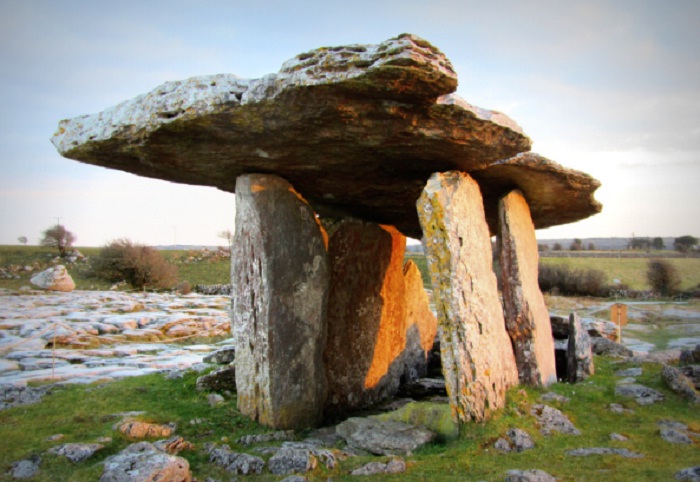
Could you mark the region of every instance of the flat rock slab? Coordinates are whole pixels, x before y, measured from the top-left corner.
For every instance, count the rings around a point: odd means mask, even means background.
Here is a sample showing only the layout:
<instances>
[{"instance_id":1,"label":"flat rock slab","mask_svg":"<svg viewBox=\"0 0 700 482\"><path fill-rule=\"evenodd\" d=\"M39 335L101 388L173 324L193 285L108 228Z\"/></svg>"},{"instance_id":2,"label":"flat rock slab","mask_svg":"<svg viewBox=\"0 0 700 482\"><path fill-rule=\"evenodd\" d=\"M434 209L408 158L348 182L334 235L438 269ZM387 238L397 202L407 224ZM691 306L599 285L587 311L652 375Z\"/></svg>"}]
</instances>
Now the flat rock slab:
<instances>
[{"instance_id":1,"label":"flat rock slab","mask_svg":"<svg viewBox=\"0 0 700 482\"><path fill-rule=\"evenodd\" d=\"M567 451L567 454L573 456L607 455L616 455L628 458L644 458L644 454L642 454L630 451L628 449L618 448L596 447L592 448L584 448Z\"/></svg>"},{"instance_id":2,"label":"flat rock slab","mask_svg":"<svg viewBox=\"0 0 700 482\"><path fill-rule=\"evenodd\" d=\"M350 418L336 427L336 432L344 438L350 447L366 451L378 455L404 455L434 440L435 433L427 429L393 421L382 421L371 418Z\"/></svg>"},{"instance_id":3,"label":"flat rock slab","mask_svg":"<svg viewBox=\"0 0 700 482\"><path fill-rule=\"evenodd\" d=\"M63 456L74 462L81 462L88 459L96 452L104 447L102 444L92 444L68 443L53 447L48 450L50 453Z\"/></svg>"},{"instance_id":4,"label":"flat rock slab","mask_svg":"<svg viewBox=\"0 0 700 482\"><path fill-rule=\"evenodd\" d=\"M187 460L183 458L161 452L148 442L141 442L130 445L119 453L109 457L104 462L104 470L99 482L134 482L162 480L169 480L181 482L190 482L192 479Z\"/></svg>"},{"instance_id":5,"label":"flat rock slab","mask_svg":"<svg viewBox=\"0 0 700 482\"><path fill-rule=\"evenodd\" d=\"M99 113L62 121L51 141L63 156L88 163L181 183L212 186L234 193L236 176L253 172L274 173L290 181L322 217L354 217L395 226L407 236L420 237L420 228L414 206L428 177L434 172L453 170L476 171L530 149L530 141L513 121L503 114L475 107L453 94L457 85L457 75L443 53L423 39L408 34L374 45L353 45L319 49L302 54L284 64L278 73L249 81L227 73L165 83L150 92ZM598 184L587 176L559 170L542 163L522 169L520 162L511 162L481 176L495 197L517 186L530 198L537 228L585 218L601 209L591 196ZM553 189L537 184L541 180L552 183Z\"/></svg>"},{"instance_id":6,"label":"flat rock slab","mask_svg":"<svg viewBox=\"0 0 700 482\"><path fill-rule=\"evenodd\" d=\"M615 388L615 394L619 396L634 398L639 405L650 405L664 400L664 397L662 393L654 389L635 383L631 383L629 384L617 384Z\"/></svg>"}]
</instances>

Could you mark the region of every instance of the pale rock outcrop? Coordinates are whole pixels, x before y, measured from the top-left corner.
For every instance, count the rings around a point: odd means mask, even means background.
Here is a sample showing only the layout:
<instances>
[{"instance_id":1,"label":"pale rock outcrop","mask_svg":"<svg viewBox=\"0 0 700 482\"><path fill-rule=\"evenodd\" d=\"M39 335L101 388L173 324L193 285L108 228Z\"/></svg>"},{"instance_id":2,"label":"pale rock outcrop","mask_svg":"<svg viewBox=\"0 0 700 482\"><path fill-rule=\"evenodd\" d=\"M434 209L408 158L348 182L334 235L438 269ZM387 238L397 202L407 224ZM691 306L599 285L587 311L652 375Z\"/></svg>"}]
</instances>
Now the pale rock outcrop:
<instances>
[{"instance_id":1,"label":"pale rock outcrop","mask_svg":"<svg viewBox=\"0 0 700 482\"><path fill-rule=\"evenodd\" d=\"M192 479L187 460L178 456L165 454L154 447L150 442L139 442L129 446L120 452L105 459L103 473L99 480L103 482L136 482L161 480L165 481L190 482Z\"/></svg>"},{"instance_id":2,"label":"pale rock outcrop","mask_svg":"<svg viewBox=\"0 0 700 482\"><path fill-rule=\"evenodd\" d=\"M352 448L364 450L377 455L404 455L411 452L435 439L435 433L423 427L411 425L391 420L383 421L373 418L350 418L336 426L336 432L345 439L348 445Z\"/></svg>"},{"instance_id":3,"label":"pale rock outcrop","mask_svg":"<svg viewBox=\"0 0 700 482\"><path fill-rule=\"evenodd\" d=\"M313 426L320 422L326 394L326 378L322 356L326 339L326 312L329 272L325 233L319 224L312 209L287 181L275 176L250 174L238 177L236 192L236 224L232 270L232 331L236 346L235 370L238 406L242 413L263 424L276 428L297 428Z\"/></svg>"},{"instance_id":4,"label":"pale rock outcrop","mask_svg":"<svg viewBox=\"0 0 700 482\"><path fill-rule=\"evenodd\" d=\"M75 284L71 276L63 265L57 265L34 276L30 279L31 283L40 288L51 291L69 292L75 290Z\"/></svg>"},{"instance_id":5,"label":"pale rock outcrop","mask_svg":"<svg viewBox=\"0 0 700 482\"><path fill-rule=\"evenodd\" d=\"M406 348L404 352L404 368L403 381L407 383L413 382L426 376L429 356L434 344L437 333L437 319L430 308L429 296L424 287L420 271L414 261L410 260L405 263L403 270L404 274L406 309Z\"/></svg>"},{"instance_id":6,"label":"pale rock outcrop","mask_svg":"<svg viewBox=\"0 0 700 482\"><path fill-rule=\"evenodd\" d=\"M592 346L589 334L584 328L578 315L573 312L570 316L567 357L568 363L567 372L569 382L573 383L582 381L595 373L593 358Z\"/></svg>"},{"instance_id":7,"label":"pale rock outcrop","mask_svg":"<svg viewBox=\"0 0 700 482\"><path fill-rule=\"evenodd\" d=\"M351 219L346 219L329 229L329 255L331 272L328 303L328 334L324 356L328 385L328 396L325 413L330 416L346 413L350 410L368 406L396 394L404 368L402 354L406 346L406 311L403 263L406 238L394 228Z\"/></svg>"},{"instance_id":8,"label":"pale rock outcrop","mask_svg":"<svg viewBox=\"0 0 700 482\"><path fill-rule=\"evenodd\" d=\"M512 341L520 382L536 386L546 386L557 381L555 361L554 342L549 314L541 291L538 284L538 269L539 259L537 242L529 208L526 200L520 191L514 190L499 201L499 211L500 227L499 237L506 327Z\"/></svg>"},{"instance_id":9,"label":"pale rock outcrop","mask_svg":"<svg viewBox=\"0 0 700 482\"><path fill-rule=\"evenodd\" d=\"M507 334L495 276L492 269L492 249L479 188L475 181L464 172L435 173L429 180L417 205L424 236L423 240L433 285L433 295L441 328L441 356L446 384L455 420L461 423L484 420L495 410L504 406L506 389L518 383L518 375L511 343Z\"/></svg>"}]
</instances>

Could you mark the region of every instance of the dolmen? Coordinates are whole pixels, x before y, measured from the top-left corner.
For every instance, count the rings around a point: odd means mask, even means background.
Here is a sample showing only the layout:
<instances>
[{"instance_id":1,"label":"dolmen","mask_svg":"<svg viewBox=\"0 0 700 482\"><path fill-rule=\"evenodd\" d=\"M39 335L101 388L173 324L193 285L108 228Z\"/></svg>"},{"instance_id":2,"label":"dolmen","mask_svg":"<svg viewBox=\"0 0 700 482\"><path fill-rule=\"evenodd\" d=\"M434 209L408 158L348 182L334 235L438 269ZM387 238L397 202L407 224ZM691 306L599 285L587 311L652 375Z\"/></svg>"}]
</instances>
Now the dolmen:
<instances>
[{"instance_id":1,"label":"dolmen","mask_svg":"<svg viewBox=\"0 0 700 482\"><path fill-rule=\"evenodd\" d=\"M52 141L61 155L73 160L180 183L211 186L235 194L235 234L232 257L232 327L236 348L235 377L239 410L259 422L279 429L307 428L394 395L400 382L420 377L438 330L444 376L454 419L461 424L484 420L504 405L506 389L520 383L545 386L556 380L553 339L547 309L537 283L538 255L534 229L578 221L600 212L601 206L593 197L599 181L530 152L531 141L510 117L472 105L455 94L458 75L442 52L420 37L404 34L376 45L326 47L303 53L284 63L279 72L254 80L223 73L166 83L150 92L96 114L61 121ZM422 238L433 288L434 317L416 267L403 263L407 237ZM502 304L492 266L491 236L498 237L503 284Z\"/></svg>"}]
</instances>

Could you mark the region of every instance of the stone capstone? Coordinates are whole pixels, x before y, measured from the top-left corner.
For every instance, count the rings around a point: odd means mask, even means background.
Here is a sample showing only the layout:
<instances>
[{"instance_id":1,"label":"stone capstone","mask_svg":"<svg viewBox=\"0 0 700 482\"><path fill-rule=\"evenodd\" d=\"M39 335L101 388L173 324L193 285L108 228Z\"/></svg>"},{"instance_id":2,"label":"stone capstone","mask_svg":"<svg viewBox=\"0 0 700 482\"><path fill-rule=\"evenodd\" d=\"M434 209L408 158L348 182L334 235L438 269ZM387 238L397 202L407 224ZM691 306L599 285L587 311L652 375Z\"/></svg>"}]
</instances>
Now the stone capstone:
<instances>
[{"instance_id":1,"label":"stone capstone","mask_svg":"<svg viewBox=\"0 0 700 482\"><path fill-rule=\"evenodd\" d=\"M329 266L325 233L311 208L287 181L276 176L251 174L238 177L236 192L236 216L232 263L232 330L236 348L235 367L238 407L242 413L265 425L285 429L314 426L320 422L327 389L323 358L326 338L326 306L328 294Z\"/></svg>"},{"instance_id":2,"label":"stone capstone","mask_svg":"<svg viewBox=\"0 0 700 482\"><path fill-rule=\"evenodd\" d=\"M363 450L378 455L404 455L408 452L412 452L435 439L435 433L423 427L418 427L395 421L382 421L372 418L351 418L336 426L336 432L343 437L351 448Z\"/></svg>"},{"instance_id":3,"label":"stone capstone","mask_svg":"<svg viewBox=\"0 0 700 482\"><path fill-rule=\"evenodd\" d=\"M584 380L594 373L594 369L593 356L590 337L588 333L583 327L579 318L574 312L570 316L568 346L567 355L568 365L567 372L569 382L574 383L579 382Z\"/></svg>"},{"instance_id":4,"label":"stone capstone","mask_svg":"<svg viewBox=\"0 0 700 482\"><path fill-rule=\"evenodd\" d=\"M417 205L424 236L423 241L433 286L433 296L440 326L440 342L443 371L455 421L462 423L485 420L494 411L504 406L506 389L518 383L518 374L512 346L506 330L495 275L492 269L492 249L478 184L465 173L453 171L433 175L426 185Z\"/></svg>"},{"instance_id":5,"label":"stone capstone","mask_svg":"<svg viewBox=\"0 0 700 482\"><path fill-rule=\"evenodd\" d=\"M104 470L99 482L140 482L160 480L178 482L190 482L192 479L187 460L177 456L166 454L158 450L151 444L147 442L140 442L129 446L117 454L109 457L104 461Z\"/></svg>"},{"instance_id":6,"label":"stone capstone","mask_svg":"<svg viewBox=\"0 0 700 482\"><path fill-rule=\"evenodd\" d=\"M527 201L520 191L514 190L499 201L499 236L505 318L506 327L513 346L520 382L536 386L547 386L557 381L554 344L549 314L541 291L538 284L539 255L535 231Z\"/></svg>"},{"instance_id":7,"label":"stone capstone","mask_svg":"<svg viewBox=\"0 0 700 482\"><path fill-rule=\"evenodd\" d=\"M328 301L328 333L324 355L328 387L328 396L325 413L330 416L346 414L348 410L362 408L394 395L398 390L404 367L401 356L406 346L406 310L403 262L406 238L394 228L348 219L329 229L329 254L331 274Z\"/></svg>"},{"instance_id":8,"label":"stone capstone","mask_svg":"<svg viewBox=\"0 0 700 482\"><path fill-rule=\"evenodd\" d=\"M62 265L57 265L39 273L31 278L29 282L40 288L50 291L70 292L75 289L75 283L65 267Z\"/></svg>"},{"instance_id":9,"label":"stone capstone","mask_svg":"<svg viewBox=\"0 0 700 482\"><path fill-rule=\"evenodd\" d=\"M413 207L431 173L451 170L478 171L486 193L495 200L515 187L522 189L530 203L536 228L582 219L601 210L591 195L598 184L587 176L539 159L535 161L516 159L489 171L488 166L529 150L531 143L515 122L503 114L473 106L454 94L458 78L445 54L426 41L408 33L375 45L354 45L315 49L285 62L278 73L251 80L224 73L165 83L148 93L100 112L60 122L52 141L62 156L92 164L181 183L212 186L234 193L236 177L253 172L273 173L289 180L322 217L354 217L380 224L393 225L407 236L421 237L419 222ZM497 227L497 213L488 213L491 227Z\"/></svg>"}]
</instances>

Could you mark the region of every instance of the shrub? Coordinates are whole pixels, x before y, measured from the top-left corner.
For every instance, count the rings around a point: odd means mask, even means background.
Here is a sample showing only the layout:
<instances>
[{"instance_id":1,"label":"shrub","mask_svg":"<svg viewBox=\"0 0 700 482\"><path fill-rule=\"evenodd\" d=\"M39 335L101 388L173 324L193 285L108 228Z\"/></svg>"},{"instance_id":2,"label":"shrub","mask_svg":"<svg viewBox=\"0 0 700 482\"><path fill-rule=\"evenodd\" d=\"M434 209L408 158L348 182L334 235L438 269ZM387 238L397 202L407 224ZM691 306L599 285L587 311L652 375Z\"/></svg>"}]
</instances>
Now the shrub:
<instances>
[{"instance_id":1,"label":"shrub","mask_svg":"<svg viewBox=\"0 0 700 482\"><path fill-rule=\"evenodd\" d=\"M606 282L605 273L600 270L591 269L585 270L573 270L564 265L545 265L541 264L539 270L539 286L542 291L557 294L568 296L590 296L603 297L608 296L611 288Z\"/></svg>"},{"instance_id":2,"label":"shrub","mask_svg":"<svg viewBox=\"0 0 700 482\"><path fill-rule=\"evenodd\" d=\"M159 289L170 288L177 282L177 268L167 262L159 252L151 247L133 243L127 239L120 239L111 242L102 249L99 254L93 261L93 274L98 277L103 278L111 282L125 281L137 288L151 287Z\"/></svg>"},{"instance_id":3,"label":"shrub","mask_svg":"<svg viewBox=\"0 0 700 482\"><path fill-rule=\"evenodd\" d=\"M669 261L660 259L653 259L648 262L646 275L648 282L654 291L656 291L665 296L673 295L678 292L681 283L681 279L677 270Z\"/></svg>"}]
</instances>

